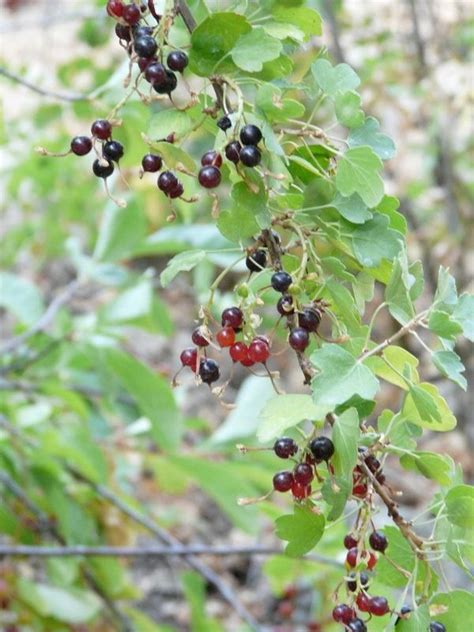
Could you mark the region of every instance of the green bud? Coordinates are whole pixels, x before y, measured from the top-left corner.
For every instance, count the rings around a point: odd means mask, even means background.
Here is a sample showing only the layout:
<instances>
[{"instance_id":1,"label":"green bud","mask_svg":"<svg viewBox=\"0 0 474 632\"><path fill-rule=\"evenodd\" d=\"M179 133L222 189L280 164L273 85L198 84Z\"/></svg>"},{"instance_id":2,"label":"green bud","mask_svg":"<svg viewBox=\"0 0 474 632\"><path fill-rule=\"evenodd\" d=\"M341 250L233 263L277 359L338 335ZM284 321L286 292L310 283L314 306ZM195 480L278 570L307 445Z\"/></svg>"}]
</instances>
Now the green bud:
<instances>
[{"instance_id":1,"label":"green bud","mask_svg":"<svg viewBox=\"0 0 474 632\"><path fill-rule=\"evenodd\" d=\"M236 291L237 295L241 297L242 298L247 298L249 295L249 289L247 284L246 283L242 283L237 287Z\"/></svg>"},{"instance_id":2,"label":"green bud","mask_svg":"<svg viewBox=\"0 0 474 632\"><path fill-rule=\"evenodd\" d=\"M288 293L291 295L296 296L302 293L302 288L297 284L292 284L288 289Z\"/></svg>"}]
</instances>

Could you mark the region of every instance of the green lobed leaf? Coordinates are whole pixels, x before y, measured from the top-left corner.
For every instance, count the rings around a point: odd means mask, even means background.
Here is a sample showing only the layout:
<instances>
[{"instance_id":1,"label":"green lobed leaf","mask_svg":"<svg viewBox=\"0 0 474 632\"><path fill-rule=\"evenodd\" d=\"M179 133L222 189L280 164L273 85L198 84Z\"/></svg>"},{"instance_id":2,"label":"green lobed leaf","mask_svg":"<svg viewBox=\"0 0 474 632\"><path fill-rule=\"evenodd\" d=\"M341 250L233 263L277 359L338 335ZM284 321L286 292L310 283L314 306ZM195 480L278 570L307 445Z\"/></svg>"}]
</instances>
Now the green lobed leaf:
<instances>
[{"instance_id":1,"label":"green lobed leaf","mask_svg":"<svg viewBox=\"0 0 474 632\"><path fill-rule=\"evenodd\" d=\"M222 235L231 242L240 243L258 233L260 229L253 209L252 207L235 206L232 210L227 210L220 213L217 222L217 226Z\"/></svg>"},{"instance_id":2,"label":"green lobed leaf","mask_svg":"<svg viewBox=\"0 0 474 632\"><path fill-rule=\"evenodd\" d=\"M363 224L368 220L374 216L369 210L367 206L358 194L354 194L349 197L344 197L338 192L330 205L335 207L344 218L353 223L358 224Z\"/></svg>"},{"instance_id":3,"label":"green lobed leaf","mask_svg":"<svg viewBox=\"0 0 474 632\"><path fill-rule=\"evenodd\" d=\"M457 304L458 298L456 286L456 282L453 276L450 274L448 269L440 265L437 287L432 307L442 309L444 309L450 314Z\"/></svg>"},{"instance_id":4,"label":"green lobed leaf","mask_svg":"<svg viewBox=\"0 0 474 632\"><path fill-rule=\"evenodd\" d=\"M389 221L387 217L382 215L378 215L355 230L352 237L354 252L358 260L362 265L370 267L376 267L385 259L391 260L397 255L402 246L402 236L396 231L388 227Z\"/></svg>"},{"instance_id":5,"label":"green lobed leaf","mask_svg":"<svg viewBox=\"0 0 474 632\"><path fill-rule=\"evenodd\" d=\"M252 27L244 16L229 12L213 13L196 27L191 36L191 48L189 54L189 66L191 71L200 76L207 77L216 72L226 73L234 71L236 67L232 59L226 54L230 53L241 36L251 31Z\"/></svg>"},{"instance_id":6,"label":"green lobed leaf","mask_svg":"<svg viewBox=\"0 0 474 632\"><path fill-rule=\"evenodd\" d=\"M431 599L430 604L431 619L438 621L443 624L448 632L460 632L469 629L474 609L474 597L473 593L462 589L453 590L448 593L440 593L436 595Z\"/></svg>"},{"instance_id":7,"label":"green lobed leaf","mask_svg":"<svg viewBox=\"0 0 474 632\"><path fill-rule=\"evenodd\" d=\"M145 365L133 357L118 349L110 348L102 348L100 353L106 366L118 379L127 392L135 399L140 410L151 422L151 435L158 445L165 449L174 449L178 445L182 430L182 420L175 401L173 393L167 381L159 375L153 372Z\"/></svg>"},{"instance_id":8,"label":"green lobed leaf","mask_svg":"<svg viewBox=\"0 0 474 632\"><path fill-rule=\"evenodd\" d=\"M333 425L332 434L332 438L335 448L335 452L332 461L336 476L345 479L348 483L352 481L353 469L357 463L358 447L358 440L360 435L359 418L355 408L350 408L337 417Z\"/></svg>"},{"instance_id":9,"label":"green lobed leaf","mask_svg":"<svg viewBox=\"0 0 474 632\"><path fill-rule=\"evenodd\" d=\"M452 314L453 318L462 325L464 336L471 341L474 341L474 295L465 293L460 296Z\"/></svg>"},{"instance_id":10,"label":"green lobed leaf","mask_svg":"<svg viewBox=\"0 0 474 632\"><path fill-rule=\"evenodd\" d=\"M447 512L447 517L450 523L463 528L474 529L474 487L467 485L457 485L449 490L445 497L445 501Z\"/></svg>"},{"instance_id":11,"label":"green lobed leaf","mask_svg":"<svg viewBox=\"0 0 474 632\"><path fill-rule=\"evenodd\" d=\"M281 516L275 522L277 537L288 542L284 552L291 557L299 557L312 550L321 538L324 532L325 520L323 515L314 513L309 507L295 505L293 514Z\"/></svg>"},{"instance_id":12,"label":"green lobed leaf","mask_svg":"<svg viewBox=\"0 0 474 632\"><path fill-rule=\"evenodd\" d=\"M373 117L367 117L362 125L351 131L347 140L350 147L369 146L383 161L394 157L396 151L394 143L390 137L384 134L379 132L380 125L377 119Z\"/></svg>"},{"instance_id":13,"label":"green lobed leaf","mask_svg":"<svg viewBox=\"0 0 474 632\"><path fill-rule=\"evenodd\" d=\"M328 410L317 406L309 395L297 394L288 394L274 397L267 402L260 414L261 422L257 431L257 436L260 442L264 443L281 436L282 432L298 424L305 419L309 419L313 421L323 419Z\"/></svg>"},{"instance_id":14,"label":"green lobed leaf","mask_svg":"<svg viewBox=\"0 0 474 632\"><path fill-rule=\"evenodd\" d=\"M329 506L329 510L327 516L327 521L333 521L338 519L343 513L348 499L352 490L352 481L348 482L345 478L332 477L334 478L327 477L324 482L321 488L322 497Z\"/></svg>"},{"instance_id":15,"label":"green lobed leaf","mask_svg":"<svg viewBox=\"0 0 474 632\"><path fill-rule=\"evenodd\" d=\"M205 259L207 253L203 250L192 250L184 252L178 254L169 260L165 269L160 276L160 280L162 287L167 287L178 274L183 271L190 271L198 264Z\"/></svg>"},{"instance_id":16,"label":"green lobed leaf","mask_svg":"<svg viewBox=\"0 0 474 632\"><path fill-rule=\"evenodd\" d=\"M304 104L296 100L284 97L282 91L277 87L270 84L264 84L259 87L256 96L256 105L264 114L267 119L271 121L285 121L289 118L299 118L304 115L305 109Z\"/></svg>"},{"instance_id":17,"label":"green lobed leaf","mask_svg":"<svg viewBox=\"0 0 474 632\"><path fill-rule=\"evenodd\" d=\"M369 208L375 207L382 199L384 192L384 183L378 172L382 169L382 162L369 146L362 146L347 150L339 160L335 181L337 189L343 196L348 197L355 193L359 195Z\"/></svg>"},{"instance_id":18,"label":"green lobed leaf","mask_svg":"<svg viewBox=\"0 0 474 632\"><path fill-rule=\"evenodd\" d=\"M406 251L403 247L398 256L394 261L390 278L385 291L385 300L388 304L389 311L392 315L400 324L404 325L415 316L415 311L410 293L410 289L415 282L415 278L410 274Z\"/></svg>"},{"instance_id":19,"label":"green lobed leaf","mask_svg":"<svg viewBox=\"0 0 474 632\"><path fill-rule=\"evenodd\" d=\"M429 329L442 338L449 340L454 340L459 334L463 333L463 328L460 323L453 319L450 314L444 311L434 309L430 314L428 324Z\"/></svg>"},{"instance_id":20,"label":"green lobed leaf","mask_svg":"<svg viewBox=\"0 0 474 632\"><path fill-rule=\"evenodd\" d=\"M441 373L447 377L466 391L467 389L467 379L461 374L466 370L459 356L453 351L437 351L432 354L432 358L435 365Z\"/></svg>"},{"instance_id":21,"label":"green lobed leaf","mask_svg":"<svg viewBox=\"0 0 474 632\"><path fill-rule=\"evenodd\" d=\"M177 141L190 132L196 123L186 111L177 110L176 108L170 108L161 110L152 114L149 122L147 134L152 141L160 141L166 138L170 134L174 134Z\"/></svg>"},{"instance_id":22,"label":"green lobed leaf","mask_svg":"<svg viewBox=\"0 0 474 632\"><path fill-rule=\"evenodd\" d=\"M366 360L366 365L379 377L390 383L395 385L404 390L409 390L408 382L402 378L399 373L407 376L407 379L413 382L419 382L419 378L417 368L419 362L417 358L405 349L394 345L390 345L383 352L381 356L372 356Z\"/></svg>"},{"instance_id":23,"label":"green lobed leaf","mask_svg":"<svg viewBox=\"0 0 474 632\"><path fill-rule=\"evenodd\" d=\"M347 64L343 63L333 67L330 62L324 59L318 59L311 65L311 70L316 82L323 92L331 97L335 97L339 91L343 93L357 88L360 83L360 79L353 69Z\"/></svg>"},{"instance_id":24,"label":"green lobed leaf","mask_svg":"<svg viewBox=\"0 0 474 632\"><path fill-rule=\"evenodd\" d=\"M453 429L456 425L456 419L447 404L445 399L441 396L435 385L427 383L423 383L411 387L406 396L402 411L403 417L408 421L414 424L434 431L445 432Z\"/></svg>"},{"instance_id":25,"label":"green lobed leaf","mask_svg":"<svg viewBox=\"0 0 474 632\"><path fill-rule=\"evenodd\" d=\"M376 207L376 211L388 217L389 221L389 227L397 231L403 235L406 235L408 230L407 221L402 213L398 211L400 204L398 198L388 195L384 195L380 203Z\"/></svg>"},{"instance_id":26,"label":"green lobed leaf","mask_svg":"<svg viewBox=\"0 0 474 632\"><path fill-rule=\"evenodd\" d=\"M356 92L352 90L346 92L337 94L335 100L335 111L338 122L349 128L358 128L364 123L365 117L364 113L360 106L361 104L361 96Z\"/></svg>"},{"instance_id":27,"label":"green lobed leaf","mask_svg":"<svg viewBox=\"0 0 474 632\"><path fill-rule=\"evenodd\" d=\"M311 361L321 372L312 380L313 398L317 405L329 411L348 400L354 395L358 395L364 399L371 400L379 388L379 383L371 370L343 348L335 344L325 344L311 355Z\"/></svg>"},{"instance_id":28,"label":"green lobed leaf","mask_svg":"<svg viewBox=\"0 0 474 632\"><path fill-rule=\"evenodd\" d=\"M415 554L408 542L396 527L392 526L385 526L382 530L387 538L389 545L386 551L386 555L380 556L377 563L377 578L383 584L395 588L405 586L407 581L406 576L386 559L388 558L393 562L401 569L408 572L412 572L415 565Z\"/></svg>"},{"instance_id":29,"label":"green lobed leaf","mask_svg":"<svg viewBox=\"0 0 474 632\"><path fill-rule=\"evenodd\" d=\"M397 632L428 632L431 619L429 609L427 603L419 606L410 614L409 618L403 619L397 624ZM404 583L401 587L403 587L406 583L406 577Z\"/></svg>"},{"instance_id":30,"label":"green lobed leaf","mask_svg":"<svg viewBox=\"0 0 474 632\"><path fill-rule=\"evenodd\" d=\"M263 27L255 27L250 31L240 36L233 48L231 55L233 60L238 67L248 72L257 72L261 71L265 62L275 59L279 56L282 49L282 45L280 41L267 33Z\"/></svg>"},{"instance_id":31,"label":"green lobed leaf","mask_svg":"<svg viewBox=\"0 0 474 632\"><path fill-rule=\"evenodd\" d=\"M318 12L310 8L304 7L293 7L289 8L278 6L273 9L272 13L276 21L287 24L291 24L295 26L304 33L306 41L313 36L322 34L322 22L321 17Z\"/></svg>"},{"instance_id":32,"label":"green lobed leaf","mask_svg":"<svg viewBox=\"0 0 474 632\"><path fill-rule=\"evenodd\" d=\"M451 474L454 469L454 465L450 457L426 451L417 451L410 454L405 454L400 457L400 463L404 469L412 471L418 471L426 478L437 481L441 485L451 485Z\"/></svg>"}]
</instances>

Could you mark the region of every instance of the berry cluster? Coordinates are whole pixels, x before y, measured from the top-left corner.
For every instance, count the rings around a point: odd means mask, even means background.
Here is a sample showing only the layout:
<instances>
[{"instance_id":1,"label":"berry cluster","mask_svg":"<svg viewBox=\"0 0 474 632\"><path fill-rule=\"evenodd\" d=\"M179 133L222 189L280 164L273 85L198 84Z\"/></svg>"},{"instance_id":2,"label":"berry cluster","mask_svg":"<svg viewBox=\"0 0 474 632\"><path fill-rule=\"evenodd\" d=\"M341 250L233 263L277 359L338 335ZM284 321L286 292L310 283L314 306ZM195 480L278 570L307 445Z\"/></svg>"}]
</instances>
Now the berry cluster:
<instances>
[{"instance_id":1,"label":"berry cluster","mask_svg":"<svg viewBox=\"0 0 474 632\"><path fill-rule=\"evenodd\" d=\"M359 447L359 453L363 458L365 464L370 471L375 477L378 482L383 485L386 479L382 470L382 466L379 460L372 454L368 453L364 456L367 451L364 447ZM366 475L359 465L354 468L353 475L353 485L352 494L357 497L361 498L365 498L368 492L368 483Z\"/></svg>"},{"instance_id":2,"label":"berry cluster","mask_svg":"<svg viewBox=\"0 0 474 632\"><path fill-rule=\"evenodd\" d=\"M286 492L290 491L295 499L301 500L310 496L312 492L311 483L316 475L320 481L321 480L315 467L322 462L328 463L334 453L334 445L328 437L324 436L320 436L310 441L308 445L302 452L302 458L295 460L296 464L292 471L288 470L281 471L275 474L273 478L273 490L280 492ZM282 459L289 459L295 456L299 450L298 446L294 440L288 437L282 437L276 441L273 447L274 454Z\"/></svg>"}]
</instances>

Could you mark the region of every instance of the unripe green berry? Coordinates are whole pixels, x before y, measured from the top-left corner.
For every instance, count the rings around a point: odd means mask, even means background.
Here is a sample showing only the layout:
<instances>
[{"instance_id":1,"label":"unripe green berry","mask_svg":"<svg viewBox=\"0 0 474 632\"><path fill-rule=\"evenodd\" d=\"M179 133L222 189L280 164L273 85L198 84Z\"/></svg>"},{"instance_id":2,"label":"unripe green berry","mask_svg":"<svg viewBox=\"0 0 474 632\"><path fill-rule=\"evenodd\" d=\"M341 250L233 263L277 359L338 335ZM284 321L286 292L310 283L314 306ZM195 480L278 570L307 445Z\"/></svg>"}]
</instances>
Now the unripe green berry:
<instances>
[{"instance_id":1,"label":"unripe green berry","mask_svg":"<svg viewBox=\"0 0 474 632\"><path fill-rule=\"evenodd\" d=\"M249 295L249 288L247 284L246 283L242 283L237 287L236 291L237 295L242 298L247 298Z\"/></svg>"}]
</instances>

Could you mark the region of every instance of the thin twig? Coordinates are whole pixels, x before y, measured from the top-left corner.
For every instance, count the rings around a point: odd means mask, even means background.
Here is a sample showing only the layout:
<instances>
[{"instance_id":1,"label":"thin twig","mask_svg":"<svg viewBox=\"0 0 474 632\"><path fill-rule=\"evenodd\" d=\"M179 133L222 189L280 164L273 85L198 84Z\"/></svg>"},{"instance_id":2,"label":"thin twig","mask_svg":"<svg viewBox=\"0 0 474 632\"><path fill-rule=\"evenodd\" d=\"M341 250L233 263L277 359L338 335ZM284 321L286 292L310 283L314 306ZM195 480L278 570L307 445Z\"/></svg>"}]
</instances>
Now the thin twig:
<instances>
[{"instance_id":1,"label":"thin twig","mask_svg":"<svg viewBox=\"0 0 474 632\"><path fill-rule=\"evenodd\" d=\"M80 286L80 281L75 279L63 288L61 292L53 299L44 313L32 327L21 334L11 339L6 341L0 349L0 355L10 352L19 347L30 338L36 334L46 329L54 319L59 310L72 299L77 290Z\"/></svg>"},{"instance_id":2,"label":"thin twig","mask_svg":"<svg viewBox=\"0 0 474 632\"><path fill-rule=\"evenodd\" d=\"M3 67L0 67L0 75L5 77L10 80L21 85L38 94L44 96L67 102L87 101L91 99L88 95L76 93L62 93L46 89L36 85L29 81L19 75L13 73Z\"/></svg>"}]
</instances>

